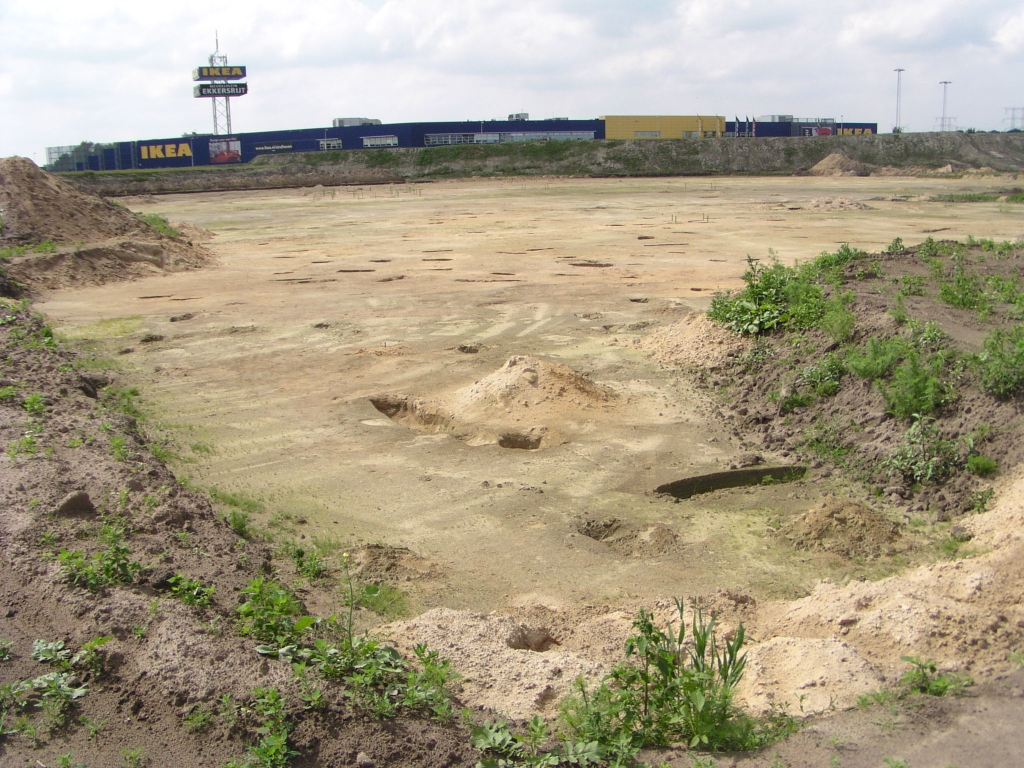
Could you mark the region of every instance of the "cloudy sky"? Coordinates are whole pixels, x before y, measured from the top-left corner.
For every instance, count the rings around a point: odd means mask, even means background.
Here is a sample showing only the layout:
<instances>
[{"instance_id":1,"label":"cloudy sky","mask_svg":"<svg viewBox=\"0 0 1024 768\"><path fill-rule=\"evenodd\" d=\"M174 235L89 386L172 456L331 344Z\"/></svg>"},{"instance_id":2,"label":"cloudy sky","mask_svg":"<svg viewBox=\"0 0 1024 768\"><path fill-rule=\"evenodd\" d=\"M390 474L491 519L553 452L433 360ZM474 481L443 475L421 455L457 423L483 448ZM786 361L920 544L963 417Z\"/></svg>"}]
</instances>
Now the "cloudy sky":
<instances>
[{"instance_id":1,"label":"cloudy sky","mask_svg":"<svg viewBox=\"0 0 1024 768\"><path fill-rule=\"evenodd\" d=\"M213 48L215 29L229 62L248 65L250 94L231 101L236 132L322 126L339 116L373 116L386 122L503 117L512 111L528 111L532 117L595 117L607 114L720 114L729 117L778 113L875 122L890 131L895 120L896 67L904 67L903 123L909 131L932 130L942 109L942 80L951 80L948 112L961 128L1003 129L1006 107L1024 107L1024 5L1018 0L860 0L850 3L795 0L311 0L302 2L221 0L154 3L143 0L0 0L0 156L20 154L45 162L45 146L172 136L211 130L210 101L192 98L191 69L205 63Z\"/></svg>"}]
</instances>

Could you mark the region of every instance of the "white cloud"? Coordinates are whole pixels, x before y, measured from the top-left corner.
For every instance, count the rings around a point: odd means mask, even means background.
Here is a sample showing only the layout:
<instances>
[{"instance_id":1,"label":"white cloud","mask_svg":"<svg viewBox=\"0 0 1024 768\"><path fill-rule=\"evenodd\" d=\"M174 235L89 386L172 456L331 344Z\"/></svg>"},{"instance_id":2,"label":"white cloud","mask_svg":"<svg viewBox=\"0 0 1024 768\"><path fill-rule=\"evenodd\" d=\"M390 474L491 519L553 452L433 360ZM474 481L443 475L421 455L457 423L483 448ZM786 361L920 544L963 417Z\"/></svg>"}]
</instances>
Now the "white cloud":
<instances>
[{"instance_id":1,"label":"white cloud","mask_svg":"<svg viewBox=\"0 0 1024 768\"><path fill-rule=\"evenodd\" d=\"M489 118L524 109L536 116L592 117L617 113L793 114L877 121L887 130L894 113L895 67L905 67L904 121L913 129L930 129L941 108L940 80L951 79L950 103L962 126L1001 127L1004 107L1024 101L1015 71L1024 52L1024 11L1012 0L903 0L860 0L854 7L806 0L518 0L308 0L300 4L261 0L151 4L113 0L90 2L0 0L0 155L40 153L45 145L164 136L210 129L209 103L192 99L190 71L209 56L215 29L232 62L249 65L250 95L232 102L236 130L266 130L327 125L334 116L363 115L394 121Z\"/></svg>"}]
</instances>

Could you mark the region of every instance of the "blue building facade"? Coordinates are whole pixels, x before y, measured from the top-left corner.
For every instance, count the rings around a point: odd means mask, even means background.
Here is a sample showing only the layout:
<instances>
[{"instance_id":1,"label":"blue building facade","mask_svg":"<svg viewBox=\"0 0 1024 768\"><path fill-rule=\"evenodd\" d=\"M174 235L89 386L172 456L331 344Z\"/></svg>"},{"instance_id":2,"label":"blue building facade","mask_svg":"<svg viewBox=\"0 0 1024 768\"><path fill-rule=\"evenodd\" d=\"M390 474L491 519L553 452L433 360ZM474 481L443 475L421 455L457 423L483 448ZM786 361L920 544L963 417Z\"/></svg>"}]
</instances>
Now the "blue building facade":
<instances>
[{"instance_id":1,"label":"blue building facade","mask_svg":"<svg viewBox=\"0 0 1024 768\"><path fill-rule=\"evenodd\" d=\"M350 125L337 127L242 133L229 136L205 134L117 143L116 148L122 168L164 168L246 163L263 154L281 154L349 149L373 149L393 147L422 147L464 144L490 144L521 141L554 140L591 140L604 138L604 120L507 120Z\"/></svg>"}]
</instances>

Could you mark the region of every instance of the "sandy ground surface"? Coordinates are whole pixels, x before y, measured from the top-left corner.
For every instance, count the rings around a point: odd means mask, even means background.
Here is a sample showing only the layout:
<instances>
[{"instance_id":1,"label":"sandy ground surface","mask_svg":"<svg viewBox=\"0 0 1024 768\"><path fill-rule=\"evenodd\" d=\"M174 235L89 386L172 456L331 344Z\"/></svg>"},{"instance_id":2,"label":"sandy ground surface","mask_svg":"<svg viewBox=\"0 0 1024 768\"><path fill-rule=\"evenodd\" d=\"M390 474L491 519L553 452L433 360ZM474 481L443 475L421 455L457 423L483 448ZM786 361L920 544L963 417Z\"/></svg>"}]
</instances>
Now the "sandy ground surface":
<instances>
[{"instance_id":1,"label":"sandy ground surface","mask_svg":"<svg viewBox=\"0 0 1024 768\"><path fill-rule=\"evenodd\" d=\"M747 254L763 258L772 247L784 261L807 258L845 242L874 251L900 236L910 245L928 237L1014 239L1024 230L1017 210L998 203L950 204L927 202L928 195L1006 188L1012 179L759 178L758 179L480 180L405 186L199 194L128 200L130 208L209 229L216 264L200 271L50 293L37 304L71 338L96 340L107 351L133 350L116 358L142 391L146 407L174 431L182 457L175 470L197 484L258 497L268 510L261 520L294 525L295 535L408 546L425 560L424 577L406 585L415 606L487 610L593 604L733 589L761 598L805 596L823 574L841 581L866 572L764 538L768 515L798 515L841 487L815 476L791 485L722 491L678 504L648 493L662 483L727 467L741 452L685 379L641 350L638 338L706 306L715 290L738 287ZM509 379L508 359L525 355L583 374L608 397L553 384L551 370L523 370L524 380ZM631 536L600 540L610 518L630 526ZM370 402L407 404L392 419ZM501 446L511 444L542 435L539 450Z\"/></svg>"}]
</instances>

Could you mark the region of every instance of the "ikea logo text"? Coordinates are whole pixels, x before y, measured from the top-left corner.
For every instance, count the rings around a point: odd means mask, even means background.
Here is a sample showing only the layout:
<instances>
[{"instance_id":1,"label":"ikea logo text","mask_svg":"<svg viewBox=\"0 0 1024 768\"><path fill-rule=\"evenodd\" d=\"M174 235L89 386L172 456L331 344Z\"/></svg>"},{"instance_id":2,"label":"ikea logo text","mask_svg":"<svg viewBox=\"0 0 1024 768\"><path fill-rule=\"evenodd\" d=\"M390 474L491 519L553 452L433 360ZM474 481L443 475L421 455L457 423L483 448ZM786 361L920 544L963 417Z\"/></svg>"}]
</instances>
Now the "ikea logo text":
<instances>
[{"instance_id":1,"label":"ikea logo text","mask_svg":"<svg viewBox=\"0 0 1024 768\"><path fill-rule=\"evenodd\" d=\"M140 156L142 160L151 159L158 159L182 157L193 157L191 146L187 143L170 143L164 144L144 145L140 147Z\"/></svg>"},{"instance_id":2,"label":"ikea logo text","mask_svg":"<svg viewBox=\"0 0 1024 768\"><path fill-rule=\"evenodd\" d=\"M219 78L242 77L246 75L243 67L238 66L232 67L227 66L223 67L203 67L199 68L201 78Z\"/></svg>"}]
</instances>

